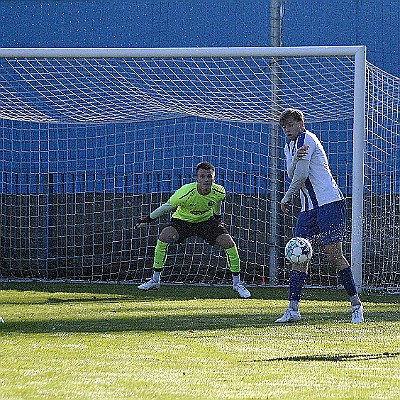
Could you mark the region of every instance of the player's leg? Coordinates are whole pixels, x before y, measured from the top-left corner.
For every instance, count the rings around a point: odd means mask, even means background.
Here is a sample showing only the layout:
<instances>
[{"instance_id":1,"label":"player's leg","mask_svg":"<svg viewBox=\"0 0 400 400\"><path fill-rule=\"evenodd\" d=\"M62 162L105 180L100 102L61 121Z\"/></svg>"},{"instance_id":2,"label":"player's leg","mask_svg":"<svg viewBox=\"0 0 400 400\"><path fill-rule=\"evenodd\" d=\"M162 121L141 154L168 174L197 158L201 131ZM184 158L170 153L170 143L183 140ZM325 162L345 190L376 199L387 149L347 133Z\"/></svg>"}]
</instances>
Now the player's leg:
<instances>
[{"instance_id":1,"label":"player's leg","mask_svg":"<svg viewBox=\"0 0 400 400\"><path fill-rule=\"evenodd\" d=\"M338 272L338 279L345 289L350 298L350 302L352 307L352 322L357 323L364 322L363 311L363 307L357 292L351 267L343 253L342 242L345 234L346 224L346 209L344 200L324 205L321 209L318 218L321 233L321 237L324 247L324 251L330 264L335 267Z\"/></svg>"},{"instance_id":2,"label":"player's leg","mask_svg":"<svg viewBox=\"0 0 400 400\"><path fill-rule=\"evenodd\" d=\"M301 317L299 309L299 304L301 297L302 291L307 277L308 263L298 264L292 267L290 274L289 283L289 303L288 307L282 317L274 321L279 323L294 322L299 321Z\"/></svg>"},{"instance_id":3,"label":"player's leg","mask_svg":"<svg viewBox=\"0 0 400 400\"><path fill-rule=\"evenodd\" d=\"M216 244L224 249L226 253L227 260L228 266L232 274L233 289L239 293L240 297L245 298L250 298L251 294L240 279L240 259L237 247L232 237L227 233L221 233L216 239Z\"/></svg>"},{"instance_id":4,"label":"player's leg","mask_svg":"<svg viewBox=\"0 0 400 400\"><path fill-rule=\"evenodd\" d=\"M342 241L337 243L332 243L324 245L324 250L329 262L337 269L338 280L343 286L350 298L350 302L352 307L352 323L359 323L364 322L363 309L361 301L357 292L352 271L348 262L343 253L342 246Z\"/></svg>"},{"instance_id":5,"label":"player's leg","mask_svg":"<svg viewBox=\"0 0 400 400\"><path fill-rule=\"evenodd\" d=\"M289 305L282 317L276 320L275 322L282 323L291 322L295 322L301 319L299 308L299 304L301 299L302 291L306 281L308 268L308 263L293 265L290 273L289 282ZM311 210L300 213L296 225L295 236L297 237L310 238L318 233L318 228L316 222L316 210Z\"/></svg>"},{"instance_id":6,"label":"player's leg","mask_svg":"<svg viewBox=\"0 0 400 400\"><path fill-rule=\"evenodd\" d=\"M177 241L179 236L177 230L172 226L166 226L162 231L159 236L155 249L153 264L153 274L150 280L138 286L139 289L144 290L157 289L160 287L161 275L167 255L168 246L169 244Z\"/></svg>"}]
</instances>

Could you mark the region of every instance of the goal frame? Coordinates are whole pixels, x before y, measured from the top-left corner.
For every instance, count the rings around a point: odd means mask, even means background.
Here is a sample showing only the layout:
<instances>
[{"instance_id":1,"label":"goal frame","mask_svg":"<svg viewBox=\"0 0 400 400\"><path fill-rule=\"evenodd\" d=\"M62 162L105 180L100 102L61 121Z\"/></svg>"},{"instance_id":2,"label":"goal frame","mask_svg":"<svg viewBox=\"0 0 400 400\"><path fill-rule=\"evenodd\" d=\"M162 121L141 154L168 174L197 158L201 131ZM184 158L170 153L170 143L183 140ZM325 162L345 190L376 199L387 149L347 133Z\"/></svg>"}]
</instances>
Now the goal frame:
<instances>
[{"instance_id":1,"label":"goal frame","mask_svg":"<svg viewBox=\"0 0 400 400\"><path fill-rule=\"evenodd\" d=\"M283 57L326 57L343 56L354 57L355 62L354 77L353 138L352 191L351 251L351 264L358 293L362 291L363 273L362 249L363 221L364 162L365 132L366 127L365 114L366 68L366 46L359 46L315 46L293 47L210 47L188 48L0 48L0 58L135 58L170 57L268 57L276 58Z\"/></svg>"}]
</instances>

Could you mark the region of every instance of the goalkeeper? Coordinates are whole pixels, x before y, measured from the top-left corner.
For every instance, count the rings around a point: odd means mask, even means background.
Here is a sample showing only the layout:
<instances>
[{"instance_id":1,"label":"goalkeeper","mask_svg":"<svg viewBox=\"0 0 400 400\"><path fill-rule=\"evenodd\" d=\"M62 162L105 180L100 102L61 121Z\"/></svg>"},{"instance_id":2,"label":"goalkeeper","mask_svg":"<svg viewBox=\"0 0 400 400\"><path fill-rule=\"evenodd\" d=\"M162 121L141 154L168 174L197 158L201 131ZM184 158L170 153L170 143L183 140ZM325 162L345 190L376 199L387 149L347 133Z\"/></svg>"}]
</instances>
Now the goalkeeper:
<instances>
[{"instance_id":1,"label":"goalkeeper","mask_svg":"<svg viewBox=\"0 0 400 400\"><path fill-rule=\"evenodd\" d=\"M166 257L169 244L182 242L189 237L195 236L203 239L211 245L217 245L225 250L228 264L232 274L233 288L243 298L250 298L251 294L240 279L240 259L236 245L221 220L221 204L226 195L224 187L215 183L215 169L213 165L207 162L202 162L196 166L196 182L184 185L173 194L166 203L162 205L145 217L140 218L138 226L148 223L169 212L173 212L170 224L161 231L155 249L153 268L153 274L150 280L138 286L140 290L158 289L160 285L160 279Z\"/></svg>"}]
</instances>

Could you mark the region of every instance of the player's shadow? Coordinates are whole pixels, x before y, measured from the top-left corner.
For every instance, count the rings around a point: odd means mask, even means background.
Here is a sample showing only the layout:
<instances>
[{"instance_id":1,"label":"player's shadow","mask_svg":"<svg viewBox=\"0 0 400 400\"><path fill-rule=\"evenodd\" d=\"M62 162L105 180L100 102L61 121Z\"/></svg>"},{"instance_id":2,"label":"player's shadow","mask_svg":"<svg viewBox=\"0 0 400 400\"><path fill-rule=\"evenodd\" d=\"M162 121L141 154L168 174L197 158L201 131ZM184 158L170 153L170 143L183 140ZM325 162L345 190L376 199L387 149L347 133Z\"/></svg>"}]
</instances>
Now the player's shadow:
<instances>
[{"instance_id":1,"label":"player's shadow","mask_svg":"<svg viewBox=\"0 0 400 400\"><path fill-rule=\"evenodd\" d=\"M285 357L267 358L252 360L240 361L243 363L259 363L282 361L306 362L313 361L325 361L338 362L347 361L370 360L375 360L387 358L392 358L400 356L400 352L389 353L384 351L383 353L371 354L312 354L295 356Z\"/></svg>"},{"instance_id":2,"label":"player's shadow","mask_svg":"<svg viewBox=\"0 0 400 400\"><path fill-rule=\"evenodd\" d=\"M382 352L384 353L370 354L325 354L327 355L316 354L293 356L272 358L260 359L241 361L242 363L275 362L284 361L303 362L318 361L341 362L377 359L381 359L398 357L400 356L400 352Z\"/></svg>"}]
</instances>

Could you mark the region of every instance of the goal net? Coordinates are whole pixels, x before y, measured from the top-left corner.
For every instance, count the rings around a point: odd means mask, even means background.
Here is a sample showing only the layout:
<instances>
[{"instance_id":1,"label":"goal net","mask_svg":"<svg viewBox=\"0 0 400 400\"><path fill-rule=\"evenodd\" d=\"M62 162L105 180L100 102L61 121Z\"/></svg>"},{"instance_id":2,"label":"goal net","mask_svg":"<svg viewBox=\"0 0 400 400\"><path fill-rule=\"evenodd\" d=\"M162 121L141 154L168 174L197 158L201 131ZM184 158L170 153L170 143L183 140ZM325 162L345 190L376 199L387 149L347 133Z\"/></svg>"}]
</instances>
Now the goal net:
<instances>
[{"instance_id":1,"label":"goal net","mask_svg":"<svg viewBox=\"0 0 400 400\"><path fill-rule=\"evenodd\" d=\"M286 107L300 108L305 114L307 128L317 134L326 149L333 174L346 197L349 213L348 230L344 248L346 255L352 262L359 289L399 290L400 212L399 80L365 61L365 49L361 47L303 48L121 49L2 49L0 55L1 176L0 181L0 279L26 279L140 282L151 275L152 259L158 234L170 218L166 215L146 228L135 230L134 225L140 215L146 215L168 199L181 185L195 180L195 165L204 160L216 165L216 181L226 187L223 218L239 249L243 279L250 285L287 285L289 268L283 257L284 244L293 234L298 208L297 202L292 216L283 216L278 206L287 183L283 154L284 137L277 124L278 115ZM225 284L231 281L224 252L193 237L183 244L170 246L163 278L164 283ZM309 285L338 286L336 275L317 246L308 281Z\"/></svg>"}]
</instances>

